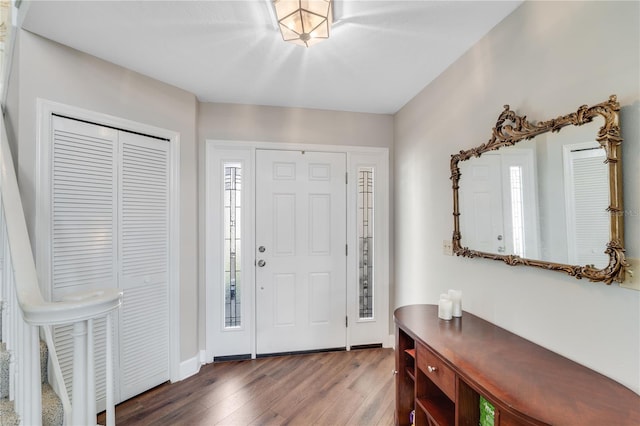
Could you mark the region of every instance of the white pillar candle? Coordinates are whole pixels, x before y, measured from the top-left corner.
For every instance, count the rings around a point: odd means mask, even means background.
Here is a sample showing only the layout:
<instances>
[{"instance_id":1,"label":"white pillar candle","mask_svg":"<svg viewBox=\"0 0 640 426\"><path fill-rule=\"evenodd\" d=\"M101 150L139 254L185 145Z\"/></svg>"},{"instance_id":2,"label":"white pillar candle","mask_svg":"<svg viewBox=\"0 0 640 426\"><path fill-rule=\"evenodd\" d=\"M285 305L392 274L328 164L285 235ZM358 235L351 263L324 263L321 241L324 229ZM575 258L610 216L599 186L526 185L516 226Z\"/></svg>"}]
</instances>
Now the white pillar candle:
<instances>
[{"instance_id":1,"label":"white pillar candle","mask_svg":"<svg viewBox=\"0 0 640 426\"><path fill-rule=\"evenodd\" d=\"M453 317L462 317L462 291L458 290L449 290L448 293L449 298L452 302L452 313Z\"/></svg>"},{"instance_id":2,"label":"white pillar candle","mask_svg":"<svg viewBox=\"0 0 640 426\"><path fill-rule=\"evenodd\" d=\"M438 307L438 315L440 319L447 320L451 320L452 318L452 310L453 304L451 300L447 298L442 298L439 300Z\"/></svg>"}]
</instances>

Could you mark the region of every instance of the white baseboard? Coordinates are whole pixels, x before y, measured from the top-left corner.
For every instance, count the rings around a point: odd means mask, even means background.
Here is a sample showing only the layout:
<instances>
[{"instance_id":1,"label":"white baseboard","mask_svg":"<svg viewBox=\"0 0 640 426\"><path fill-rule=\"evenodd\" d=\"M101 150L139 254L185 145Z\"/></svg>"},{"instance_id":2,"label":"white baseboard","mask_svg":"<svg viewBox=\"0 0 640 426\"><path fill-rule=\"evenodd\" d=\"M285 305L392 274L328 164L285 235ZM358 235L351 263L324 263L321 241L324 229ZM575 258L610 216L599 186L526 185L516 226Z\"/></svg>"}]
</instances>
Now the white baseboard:
<instances>
[{"instance_id":1,"label":"white baseboard","mask_svg":"<svg viewBox=\"0 0 640 426\"><path fill-rule=\"evenodd\" d=\"M202 364L200 360L201 355L199 354L191 358L180 363L179 380L183 380L194 375L198 373Z\"/></svg>"},{"instance_id":2,"label":"white baseboard","mask_svg":"<svg viewBox=\"0 0 640 426\"><path fill-rule=\"evenodd\" d=\"M388 337L387 345L384 347L396 349L395 348L395 336L394 334L390 334Z\"/></svg>"}]
</instances>

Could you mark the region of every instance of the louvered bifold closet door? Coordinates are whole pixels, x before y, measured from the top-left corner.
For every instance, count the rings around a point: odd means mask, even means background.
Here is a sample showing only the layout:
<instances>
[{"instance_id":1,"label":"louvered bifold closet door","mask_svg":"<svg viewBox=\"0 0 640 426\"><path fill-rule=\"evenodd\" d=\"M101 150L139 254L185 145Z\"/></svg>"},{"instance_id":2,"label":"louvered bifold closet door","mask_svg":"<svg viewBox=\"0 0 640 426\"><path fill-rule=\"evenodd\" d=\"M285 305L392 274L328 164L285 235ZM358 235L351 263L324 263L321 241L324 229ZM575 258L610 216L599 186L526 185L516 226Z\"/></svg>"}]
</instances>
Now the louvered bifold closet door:
<instances>
[{"instance_id":1,"label":"louvered bifold closet door","mask_svg":"<svg viewBox=\"0 0 640 426\"><path fill-rule=\"evenodd\" d=\"M59 300L71 292L117 286L116 262L117 205L114 193L117 180L115 173L117 134L115 130L60 117L52 116L53 128L51 166L51 287L53 300ZM72 394L73 343L71 333L72 325L54 327L54 339L67 389ZM96 335L95 341L96 393L98 411L104 407L105 359L104 355L105 341L105 324L103 320L95 323Z\"/></svg>"},{"instance_id":2,"label":"louvered bifold closet door","mask_svg":"<svg viewBox=\"0 0 640 426\"><path fill-rule=\"evenodd\" d=\"M609 257L604 254L602 247L606 247L610 237L610 224L607 211L610 202L609 197L609 166L606 162L606 152L600 147L592 149L587 149L571 152L571 186L574 192L570 195L573 206L573 212L567 216L571 219L569 225L574 227L568 231L574 236L569 239L570 262L577 264L592 264L598 268L605 268L609 262Z\"/></svg>"},{"instance_id":3,"label":"louvered bifold closet door","mask_svg":"<svg viewBox=\"0 0 640 426\"><path fill-rule=\"evenodd\" d=\"M123 132L120 136L122 160L120 178L120 224L122 237L120 243L121 262L120 281L124 294L120 323L120 339L121 349L120 368L121 400L125 400L143 391L168 380L169 363L168 352L169 343L168 304L168 293L169 261L168 257L169 225L169 141Z\"/></svg>"}]
</instances>

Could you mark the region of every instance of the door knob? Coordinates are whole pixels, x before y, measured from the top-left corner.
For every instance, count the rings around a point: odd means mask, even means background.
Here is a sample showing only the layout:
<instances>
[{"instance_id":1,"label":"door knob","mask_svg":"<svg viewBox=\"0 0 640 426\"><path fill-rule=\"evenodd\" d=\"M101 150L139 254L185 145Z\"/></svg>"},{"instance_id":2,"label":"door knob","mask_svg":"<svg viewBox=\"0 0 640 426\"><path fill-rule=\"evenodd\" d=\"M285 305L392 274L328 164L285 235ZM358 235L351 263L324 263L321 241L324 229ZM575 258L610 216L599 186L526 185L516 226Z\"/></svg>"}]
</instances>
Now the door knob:
<instances>
[{"instance_id":1,"label":"door knob","mask_svg":"<svg viewBox=\"0 0 640 426\"><path fill-rule=\"evenodd\" d=\"M261 260L258 260L257 264L259 267L263 267L267 264L266 263L264 260L260 259Z\"/></svg>"}]
</instances>

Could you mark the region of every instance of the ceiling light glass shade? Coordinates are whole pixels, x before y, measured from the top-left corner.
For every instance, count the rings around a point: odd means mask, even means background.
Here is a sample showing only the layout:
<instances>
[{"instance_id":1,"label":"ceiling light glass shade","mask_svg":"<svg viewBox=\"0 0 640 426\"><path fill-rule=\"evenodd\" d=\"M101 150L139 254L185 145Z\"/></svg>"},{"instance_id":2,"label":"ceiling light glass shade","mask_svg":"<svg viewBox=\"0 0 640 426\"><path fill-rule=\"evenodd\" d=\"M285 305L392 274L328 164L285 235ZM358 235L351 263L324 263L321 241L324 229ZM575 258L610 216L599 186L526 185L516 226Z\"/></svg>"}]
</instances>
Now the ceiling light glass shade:
<instances>
[{"instance_id":1,"label":"ceiling light glass shade","mask_svg":"<svg viewBox=\"0 0 640 426\"><path fill-rule=\"evenodd\" d=\"M289 42L308 47L322 40L329 38L329 32L332 20L332 0L274 0L274 5L279 26L284 40Z\"/></svg>"}]
</instances>

